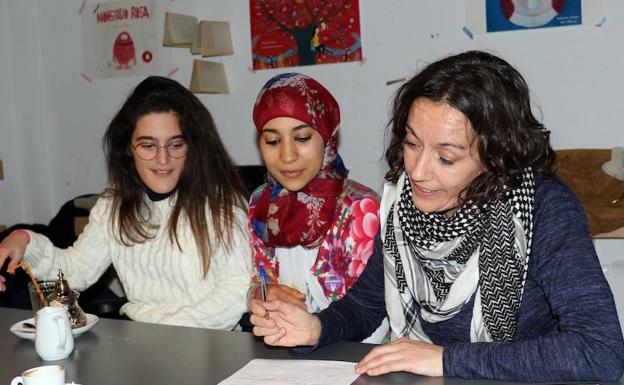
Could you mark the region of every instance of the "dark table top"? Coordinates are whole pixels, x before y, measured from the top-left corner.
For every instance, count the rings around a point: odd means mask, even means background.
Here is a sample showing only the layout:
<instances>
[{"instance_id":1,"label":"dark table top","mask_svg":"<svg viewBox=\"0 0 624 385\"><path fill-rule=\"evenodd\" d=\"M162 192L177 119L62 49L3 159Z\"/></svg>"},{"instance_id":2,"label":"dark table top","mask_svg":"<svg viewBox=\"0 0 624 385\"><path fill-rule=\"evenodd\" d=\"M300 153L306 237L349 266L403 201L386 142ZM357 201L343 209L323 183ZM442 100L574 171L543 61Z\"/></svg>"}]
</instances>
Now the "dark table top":
<instances>
[{"instance_id":1,"label":"dark table top","mask_svg":"<svg viewBox=\"0 0 624 385\"><path fill-rule=\"evenodd\" d=\"M58 361L43 361L37 356L33 341L20 338L12 334L9 329L16 322L32 317L32 312L0 307L0 384L8 384L12 378L29 368L54 363L63 364L66 370L66 379L83 385L124 384L142 385L177 384L216 384L238 370L253 358L288 359L326 359L356 362L372 349L373 345L351 342L339 343L324 347L305 357L293 355L287 349L266 347L260 340L248 333L161 325L119 320L102 319L89 331L75 338L75 349L68 358ZM405 373L393 373L378 377L360 376L354 384L400 384L443 385L512 384L485 380L476 381L447 378L431 378Z\"/></svg>"}]
</instances>

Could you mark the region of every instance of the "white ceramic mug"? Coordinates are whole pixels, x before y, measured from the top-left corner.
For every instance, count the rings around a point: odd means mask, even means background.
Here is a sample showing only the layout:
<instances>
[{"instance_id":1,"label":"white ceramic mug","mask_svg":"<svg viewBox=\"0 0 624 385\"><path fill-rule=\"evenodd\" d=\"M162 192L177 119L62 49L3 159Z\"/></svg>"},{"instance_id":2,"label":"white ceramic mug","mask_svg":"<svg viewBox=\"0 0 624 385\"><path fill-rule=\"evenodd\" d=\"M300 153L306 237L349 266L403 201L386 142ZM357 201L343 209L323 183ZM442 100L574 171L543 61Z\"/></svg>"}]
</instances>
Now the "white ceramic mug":
<instances>
[{"instance_id":1,"label":"white ceramic mug","mask_svg":"<svg viewBox=\"0 0 624 385\"><path fill-rule=\"evenodd\" d=\"M35 346L37 354L44 360L59 360L67 357L73 351L74 345L73 337L67 311L64 307L51 307L47 306L37 311L35 341Z\"/></svg>"},{"instance_id":2,"label":"white ceramic mug","mask_svg":"<svg viewBox=\"0 0 624 385\"><path fill-rule=\"evenodd\" d=\"M60 365L49 365L47 366L42 366L29 369L23 372L20 376L16 377L12 380L11 385L16 385L20 384L27 385L65 385L65 374L64 367Z\"/></svg>"}]
</instances>

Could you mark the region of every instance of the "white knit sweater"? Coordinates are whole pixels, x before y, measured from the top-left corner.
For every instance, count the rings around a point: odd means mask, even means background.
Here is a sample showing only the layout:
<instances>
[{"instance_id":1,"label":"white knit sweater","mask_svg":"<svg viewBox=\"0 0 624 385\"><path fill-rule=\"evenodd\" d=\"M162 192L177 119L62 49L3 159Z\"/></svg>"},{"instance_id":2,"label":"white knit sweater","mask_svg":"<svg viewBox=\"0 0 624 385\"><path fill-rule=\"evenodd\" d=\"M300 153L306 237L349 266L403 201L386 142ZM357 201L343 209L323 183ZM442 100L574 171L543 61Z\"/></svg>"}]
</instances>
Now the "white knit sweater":
<instances>
[{"instance_id":1,"label":"white knit sweater","mask_svg":"<svg viewBox=\"0 0 624 385\"><path fill-rule=\"evenodd\" d=\"M180 215L178 238L183 251L170 242L167 232L167 223L174 204L173 198L149 203L152 211L152 222L159 225L154 239L128 247L117 241L113 235L110 224L111 198L100 198L90 212L89 223L73 246L66 249L58 249L44 236L31 232L31 241L26 250L25 261L29 263L38 278L53 279L61 267L70 286L79 291L88 287L98 279L112 262L122 284L129 302L122 307L121 312L134 320L146 322L207 328L232 329L246 310L246 294L249 287L252 268L251 254L245 224L247 219L245 210L235 209L236 223L234 227L231 253L219 248L212 254L207 277L203 277L202 262L185 215ZM208 212L208 224L212 223Z\"/></svg>"}]
</instances>

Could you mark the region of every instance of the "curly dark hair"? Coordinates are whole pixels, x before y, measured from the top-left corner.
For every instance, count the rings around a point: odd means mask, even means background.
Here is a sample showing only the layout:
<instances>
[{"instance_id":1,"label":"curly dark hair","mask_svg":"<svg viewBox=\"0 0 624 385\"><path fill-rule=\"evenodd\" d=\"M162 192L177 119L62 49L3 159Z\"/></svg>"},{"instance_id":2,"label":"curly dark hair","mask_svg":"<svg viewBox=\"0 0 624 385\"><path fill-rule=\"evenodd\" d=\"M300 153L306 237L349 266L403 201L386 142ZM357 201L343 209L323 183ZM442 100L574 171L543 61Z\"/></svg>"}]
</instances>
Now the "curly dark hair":
<instances>
[{"instance_id":1,"label":"curly dark hair","mask_svg":"<svg viewBox=\"0 0 624 385\"><path fill-rule=\"evenodd\" d=\"M230 250L232 231L235 221L234 207L245 208L245 191L241 180L221 141L210 113L197 97L176 81L164 77L150 76L136 86L109 125L104 137L104 145L110 186L105 193L112 198L111 226L114 234L124 244L129 246L153 238L149 223L151 214L145 200L145 187L136 170L130 149L132 136L137 122L141 117L151 113L172 113L176 115L183 136L188 146L184 168L177 185L177 198L168 225L169 238L181 249L176 229L182 212L186 215L202 258L204 277L207 273L212 250L220 244ZM208 205L216 239L211 239L205 213Z\"/></svg>"},{"instance_id":2,"label":"curly dark hair","mask_svg":"<svg viewBox=\"0 0 624 385\"><path fill-rule=\"evenodd\" d=\"M386 181L396 183L404 170L403 155L403 142L406 135L406 125L411 106L417 98L425 98L432 101L445 103L464 114L475 132L480 159L486 170L471 183L460 196L461 202L470 201L479 204L502 197L505 188L519 186L524 168L531 167L537 174L549 175L554 172L556 156L549 142L550 133L534 116L531 110L528 86L520 73L504 60L491 54L478 51L468 51L439 60L427 66L398 90L392 108L392 116L388 125L391 130L388 147L385 154L390 169L385 176Z\"/></svg>"}]
</instances>

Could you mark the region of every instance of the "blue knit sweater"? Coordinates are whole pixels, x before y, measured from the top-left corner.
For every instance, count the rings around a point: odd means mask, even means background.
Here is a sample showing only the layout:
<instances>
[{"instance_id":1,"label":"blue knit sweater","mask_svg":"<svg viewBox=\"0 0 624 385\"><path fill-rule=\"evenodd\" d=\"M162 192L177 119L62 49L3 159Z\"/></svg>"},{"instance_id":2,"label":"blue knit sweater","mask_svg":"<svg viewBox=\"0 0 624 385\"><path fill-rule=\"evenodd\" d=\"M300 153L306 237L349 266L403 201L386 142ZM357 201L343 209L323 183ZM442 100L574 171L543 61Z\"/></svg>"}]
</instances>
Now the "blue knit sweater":
<instances>
[{"instance_id":1,"label":"blue knit sweater","mask_svg":"<svg viewBox=\"0 0 624 385\"><path fill-rule=\"evenodd\" d=\"M624 344L612 294L603 273L594 249L583 210L571 191L555 178L543 178L536 181L533 242L524 292L519 314L517 329L512 342L470 343L470 327L474 297L451 319L437 323L421 321L425 332L435 344L444 346L443 360L444 376L532 382L563 381L618 381L622 375L624 364ZM377 236L374 255L370 259L364 272L343 300L334 303L319 315L323 328L318 346L341 340L360 341L371 333L385 316L383 261L381 239Z\"/></svg>"}]
</instances>

